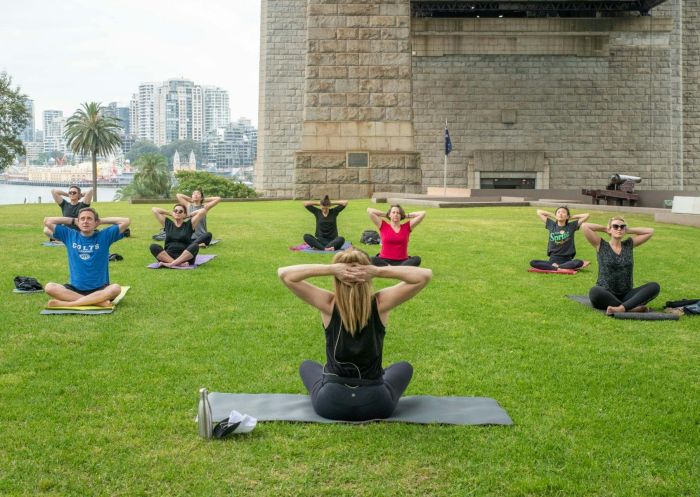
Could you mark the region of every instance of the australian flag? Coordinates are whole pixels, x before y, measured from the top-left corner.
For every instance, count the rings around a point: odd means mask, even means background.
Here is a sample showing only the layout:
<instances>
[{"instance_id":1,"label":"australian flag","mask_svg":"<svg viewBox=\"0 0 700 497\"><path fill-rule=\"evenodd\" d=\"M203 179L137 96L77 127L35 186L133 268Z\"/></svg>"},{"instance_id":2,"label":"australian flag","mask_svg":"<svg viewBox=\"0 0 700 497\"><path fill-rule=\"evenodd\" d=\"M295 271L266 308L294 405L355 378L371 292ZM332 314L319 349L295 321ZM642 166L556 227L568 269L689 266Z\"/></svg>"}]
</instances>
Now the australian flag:
<instances>
[{"instance_id":1,"label":"australian flag","mask_svg":"<svg viewBox=\"0 0 700 497\"><path fill-rule=\"evenodd\" d=\"M445 140L445 154L447 157L452 150L452 145L448 129L446 125L445 130L444 138Z\"/></svg>"}]
</instances>

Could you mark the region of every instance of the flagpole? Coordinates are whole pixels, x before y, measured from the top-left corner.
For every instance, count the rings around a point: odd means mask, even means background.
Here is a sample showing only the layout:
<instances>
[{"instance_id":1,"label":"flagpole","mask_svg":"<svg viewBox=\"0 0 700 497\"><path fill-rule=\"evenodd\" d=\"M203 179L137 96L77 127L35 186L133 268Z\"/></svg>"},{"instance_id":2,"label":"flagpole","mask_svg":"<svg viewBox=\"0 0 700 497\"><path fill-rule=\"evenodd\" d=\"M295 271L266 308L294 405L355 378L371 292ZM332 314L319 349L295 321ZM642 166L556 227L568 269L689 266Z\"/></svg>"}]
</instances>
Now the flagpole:
<instances>
[{"instance_id":1,"label":"flagpole","mask_svg":"<svg viewBox=\"0 0 700 497\"><path fill-rule=\"evenodd\" d=\"M443 189L443 196L446 197L446 184L447 180L446 176L447 172L447 154L446 152L444 156L444 160ZM447 131L447 119L445 119L445 128ZM447 150L444 151L447 152Z\"/></svg>"}]
</instances>

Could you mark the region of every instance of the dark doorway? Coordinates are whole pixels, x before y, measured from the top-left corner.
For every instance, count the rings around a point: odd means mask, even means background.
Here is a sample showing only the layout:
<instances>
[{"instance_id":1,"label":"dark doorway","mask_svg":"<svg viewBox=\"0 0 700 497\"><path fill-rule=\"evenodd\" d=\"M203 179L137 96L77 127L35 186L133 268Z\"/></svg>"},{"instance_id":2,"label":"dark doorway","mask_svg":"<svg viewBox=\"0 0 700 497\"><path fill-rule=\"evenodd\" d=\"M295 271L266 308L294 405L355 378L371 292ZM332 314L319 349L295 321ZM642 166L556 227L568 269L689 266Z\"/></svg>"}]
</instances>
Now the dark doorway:
<instances>
[{"instance_id":1,"label":"dark doorway","mask_svg":"<svg viewBox=\"0 0 700 497\"><path fill-rule=\"evenodd\" d=\"M481 189L535 189L535 178L481 178L480 185Z\"/></svg>"}]
</instances>

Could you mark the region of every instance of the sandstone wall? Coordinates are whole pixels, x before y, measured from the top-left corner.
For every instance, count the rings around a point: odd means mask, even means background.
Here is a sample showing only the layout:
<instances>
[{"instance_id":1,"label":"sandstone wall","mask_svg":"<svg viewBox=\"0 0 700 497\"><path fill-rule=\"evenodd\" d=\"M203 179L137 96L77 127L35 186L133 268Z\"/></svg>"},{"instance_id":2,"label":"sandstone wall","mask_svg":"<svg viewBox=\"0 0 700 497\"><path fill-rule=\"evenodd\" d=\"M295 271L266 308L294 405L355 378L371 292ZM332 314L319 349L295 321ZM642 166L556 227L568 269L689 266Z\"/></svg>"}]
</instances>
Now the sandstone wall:
<instances>
[{"instance_id":1,"label":"sandstone wall","mask_svg":"<svg viewBox=\"0 0 700 497\"><path fill-rule=\"evenodd\" d=\"M508 177L507 171L530 171L517 162L536 153L544 153L544 162L531 168L533 174L539 171L542 188L579 188L605 185L610 174L617 172L643 176L643 189L668 189L676 187L680 147L672 121L679 116L679 101L673 91L674 76L671 45L672 19L648 18L614 20L608 19L567 20L545 19L475 19L459 23L454 20L414 20L413 95L417 149L422 153L423 186L441 186L443 176L443 149L442 132L447 118L454 148L449 157L448 185L474 188L479 186L473 171ZM510 153L515 163L512 168L500 161L497 166L478 162L482 151ZM432 33L459 33L459 39Z\"/></svg>"}]
</instances>

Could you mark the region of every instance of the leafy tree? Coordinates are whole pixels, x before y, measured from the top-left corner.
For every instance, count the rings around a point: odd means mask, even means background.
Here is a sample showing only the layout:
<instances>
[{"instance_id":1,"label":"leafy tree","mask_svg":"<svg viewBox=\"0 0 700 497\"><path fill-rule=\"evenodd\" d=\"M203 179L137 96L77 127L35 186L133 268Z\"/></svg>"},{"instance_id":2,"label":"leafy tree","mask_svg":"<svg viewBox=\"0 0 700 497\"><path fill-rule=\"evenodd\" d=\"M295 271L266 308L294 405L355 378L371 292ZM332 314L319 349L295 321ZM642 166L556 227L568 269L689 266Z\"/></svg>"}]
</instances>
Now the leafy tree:
<instances>
[{"instance_id":1,"label":"leafy tree","mask_svg":"<svg viewBox=\"0 0 700 497\"><path fill-rule=\"evenodd\" d=\"M125 158L129 160L131 164L135 164L142 155L149 153L159 153L160 149L153 143L149 141L145 140L140 140L135 142L132 146L130 150L126 155Z\"/></svg>"},{"instance_id":2,"label":"leafy tree","mask_svg":"<svg viewBox=\"0 0 700 497\"><path fill-rule=\"evenodd\" d=\"M97 155L106 155L121 146L121 120L117 118L103 115L101 103L91 102L82 104L83 108L78 110L67 120L64 136L73 152L86 155L90 154L92 158L92 182L93 200L97 202Z\"/></svg>"},{"instance_id":3,"label":"leafy tree","mask_svg":"<svg viewBox=\"0 0 700 497\"><path fill-rule=\"evenodd\" d=\"M24 155L26 152L22 142L18 137L27 125L29 120L30 116L25 104L26 95L20 93L20 88L12 89L12 78L5 72L0 72L0 172L12 163L17 155Z\"/></svg>"},{"instance_id":4,"label":"leafy tree","mask_svg":"<svg viewBox=\"0 0 700 497\"><path fill-rule=\"evenodd\" d=\"M160 151L168 160L168 165L172 170L173 164L173 159L176 149L179 154L181 162L184 162L188 160L190 152L194 150L195 157L201 161L201 143L191 140L178 140L165 145L161 146Z\"/></svg>"},{"instance_id":5,"label":"leafy tree","mask_svg":"<svg viewBox=\"0 0 700 497\"><path fill-rule=\"evenodd\" d=\"M221 176L206 172L184 171L179 171L174 174L178 184L174 189L172 193L184 193L189 195L195 190L202 190L205 196L218 196L226 198L253 198L258 196L255 190L241 183L230 180Z\"/></svg>"},{"instance_id":6,"label":"leafy tree","mask_svg":"<svg viewBox=\"0 0 700 497\"><path fill-rule=\"evenodd\" d=\"M166 158L160 154L150 153L141 156L136 162L137 172L134 176L133 184L133 198L168 198L171 185L171 179L170 172L168 171Z\"/></svg>"}]
</instances>

